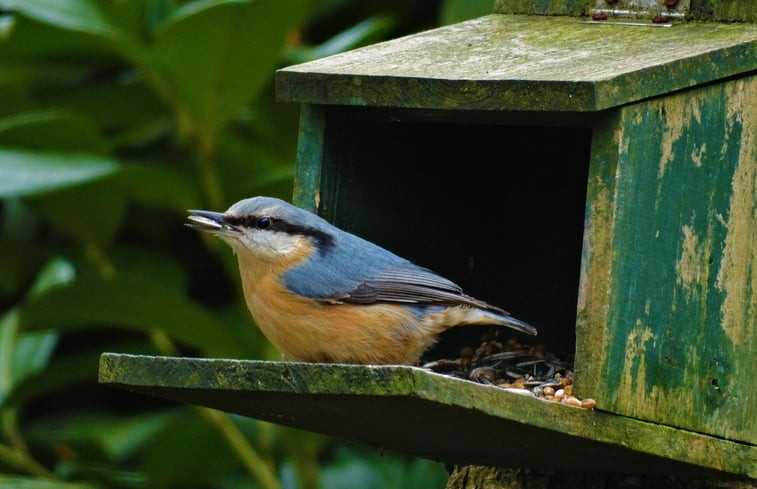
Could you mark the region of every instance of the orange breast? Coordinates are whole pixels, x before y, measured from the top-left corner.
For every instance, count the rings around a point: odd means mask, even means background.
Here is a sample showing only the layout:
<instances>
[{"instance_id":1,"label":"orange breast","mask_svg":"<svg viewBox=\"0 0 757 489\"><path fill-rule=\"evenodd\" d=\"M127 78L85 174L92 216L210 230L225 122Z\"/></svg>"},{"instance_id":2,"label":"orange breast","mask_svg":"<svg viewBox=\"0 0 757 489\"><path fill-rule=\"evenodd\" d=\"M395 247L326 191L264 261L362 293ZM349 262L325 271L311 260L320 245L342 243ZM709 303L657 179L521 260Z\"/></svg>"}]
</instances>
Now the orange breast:
<instances>
[{"instance_id":1,"label":"orange breast","mask_svg":"<svg viewBox=\"0 0 757 489\"><path fill-rule=\"evenodd\" d=\"M291 359L301 361L370 364L412 364L434 341L439 327L421 321L406 307L390 304L359 305L322 303L290 292L281 282L281 273L297 263L289 260L276 264L245 263L245 258L240 255L240 268L246 302L257 324L269 340L285 355ZM299 259L308 255L304 252Z\"/></svg>"}]
</instances>

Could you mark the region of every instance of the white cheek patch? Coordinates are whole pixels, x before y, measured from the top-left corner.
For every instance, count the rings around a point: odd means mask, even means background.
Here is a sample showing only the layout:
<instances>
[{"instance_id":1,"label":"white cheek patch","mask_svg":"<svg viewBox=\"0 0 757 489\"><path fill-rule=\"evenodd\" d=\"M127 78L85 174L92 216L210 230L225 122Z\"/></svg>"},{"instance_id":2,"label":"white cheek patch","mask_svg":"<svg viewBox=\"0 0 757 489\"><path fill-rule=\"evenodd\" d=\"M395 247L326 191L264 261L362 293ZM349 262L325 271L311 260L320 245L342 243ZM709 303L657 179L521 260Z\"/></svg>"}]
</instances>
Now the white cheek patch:
<instances>
[{"instance_id":1,"label":"white cheek patch","mask_svg":"<svg viewBox=\"0 0 757 489\"><path fill-rule=\"evenodd\" d=\"M253 253L258 255L270 257L285 256L297 252L302 246L303 237L297 236L282 232L259 230L244 231L240 239L246 248Z\"/></svg>"}]
</instances>

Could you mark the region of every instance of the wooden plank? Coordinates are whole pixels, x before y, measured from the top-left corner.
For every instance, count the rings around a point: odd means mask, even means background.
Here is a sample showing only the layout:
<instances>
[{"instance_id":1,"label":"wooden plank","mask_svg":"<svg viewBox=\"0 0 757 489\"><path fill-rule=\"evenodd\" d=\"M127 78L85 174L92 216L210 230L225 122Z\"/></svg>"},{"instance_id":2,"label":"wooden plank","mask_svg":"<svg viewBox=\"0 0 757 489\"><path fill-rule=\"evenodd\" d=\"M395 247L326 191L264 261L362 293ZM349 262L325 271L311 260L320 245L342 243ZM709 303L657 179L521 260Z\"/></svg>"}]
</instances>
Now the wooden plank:
<instances>
[{"instance_id":1,"label":"wooden plank","mask_svg":"<svg viewBox=\"0 0 757 489\"><path fill-rule=\"evenodd\" d=\"M294 204L314 212L318 210L320 202L320 190L324 143L325 121L324 108L319 106L303 104L301 108L298 139L296 172L294 180L293 199Z\"/></svg>"},{"instance_id":2,"label":"wooden plank","mask_svg":"<svg viewBox=\"0 0 757 489\"><path fill-rule=\"evenodd\" d=\"M624 107L596 135L592 156L577 333L576 375L579 395L590 395L612 412L753 444L757 444L757 410L749 389L757 366L757 125L757 77L753 76Z\"/></svg>"},{"instance_id":3,"label":"wooden plank","mask_svg":"<svg viewBox=\"0 0 757 489\"><path fill-rule=\"evenodd\" d=\"M493 13L506 14L531 15L570 15L577 16L584 15L590 10L591 4L591 0L494 0Z\"/></svg>"},{"instance_id":4,"label":"wooden plank","mask_svg":"<svg viewBox=\"0 0 757 489\"><path fill-rule=\"evenodd\" d=\"M279 70L276 79L277 96L280 100L304 103L442 109L543 111L596 111L757 69L757 24L683 23L669 29L639 28L585 24L573 17L519 16L495 14L401 38Z\"/></svg>"},{"instance_id":5,"label":"wooden plank","mask_svg":"<svg viewBox=\"0 0 757 489\"><path fill-rule=\"evenodd\" d=\"M737 21L746 22L757 22L757 3L753 0L740 1L726 0L691 0L691 18L699 20L709 20L733 22Z\"/></svg>"},{"instance_id":6,"label":"wooden plank","mask_svg":"<svg viewBox=\"0 0 757 489\"><path fill-rule=\"evenodd\" d=\"M99 379L101 383L187 403L202 405L278 423L337 436L414 455L457 464L539 467L568 470L589 470L676 474L707 477L728 473L757 478L757 448L747 445L596 411L589 411L510 393L493 386L487 386L440 375L418 368L402 366L365 366L138 356L106 353L101 356Z\"/></svg>"},{"instance_id":7,"label":"wooden plank","mask_svg":"<svg viewBox=\"0 0 757 489\"><path fill-rule=\"evenodd\" d=\"M620 124L620 115L618 111L612 111L605 116L604 120L598 121L593 131L586 200L583 242L576 317L576 351L581 353L575 357L576 394L580 396L604 399L611 387L601 388L606 382L602 365L607 355L606 349L610 340L609 324L610 294L612 281L613 243L615 219L616 174L621 132L617 130Z\"/></svg>"},{"instance_id":8,"label":"wooden plank","mask_svg":"<svg viewBox=\"0 0 757 489\"><path fill-rule=\"evenodd\" d=\"M597 2L590 0L494 0L493 13L506 14L533 15L565 15L578 16L587 15ZM757 21L757 5L753 0L747 1L721 0L691 0L687 19L703 21L752 22Z\"/></svg>"}]
</instances>

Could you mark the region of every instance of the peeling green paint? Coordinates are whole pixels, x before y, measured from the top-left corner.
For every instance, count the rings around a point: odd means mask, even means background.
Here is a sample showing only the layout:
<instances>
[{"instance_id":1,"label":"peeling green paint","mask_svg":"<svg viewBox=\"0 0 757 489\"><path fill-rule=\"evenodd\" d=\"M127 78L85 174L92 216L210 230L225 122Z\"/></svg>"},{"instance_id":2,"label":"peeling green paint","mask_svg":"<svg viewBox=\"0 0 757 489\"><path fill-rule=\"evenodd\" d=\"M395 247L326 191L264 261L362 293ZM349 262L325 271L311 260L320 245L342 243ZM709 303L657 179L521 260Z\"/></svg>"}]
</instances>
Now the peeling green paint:
<instances>
[{"instance_id":1,"label":"peeling green paint","mask_svg":"<svg viewBox=\"0 0 757 489\"><path fill-rule=\"evenodd\" d=\"M752 76L648 101L621 108L613 142L604 143L603 155L614 159L602 165L594 154L594 178L615 172L614 188L589 182L586 249L590 260L582 287L598 290L580 305L591 324L578 329L577 382L581 393L590 392L611 411L750 443L757 443L757 410L748 388L757 366L755 330L757 250L757 159L755 155L755 107L757 78ZM598 364L584 364L582 347L594 347L599 341L606 341L592 357ZM607 296L598 292L606 286L610 292ZM594 341L579 338L592 333ZM590 261L604 259L601 267ZM601 235L599 228L613 236Z\"/></svg>"},{"instance_id":2,"label":"peeling green paint","mask_svg":"<svg viewBox=\"0 0 757 489\"><path fill-rule=\"evenodd\" d=\"M613 258L612 240L615 222L616 163L623 134L617 114L602 118L595 127L592 142L590 169L587 185L587 201L577 306L576 335L576 351L580 353L575 357L576 391L580 397L596 397L602 394L597 387L604 382L602 370L596 367L604 361L611 336L605 326L608 322Z\"/></svg>"},{"instance_id":3,"label":"peeling green paint","mask_svg":"<svg viewBox=\"0 0 757 489\"><path fill-rule=\"evenodd\" d=\"M303 104L301 108L297 153L297 159L298 163L294 180L293 201L296 205L311 211L316 211L320 203L320 195L318 189L320 185L323 150L324 134L325 133L323 107Z\"/></svg>"},{"instance_id":4,"label":"peeling green paint","mask_svg":"<svg viewBox=\"0 0 757 489\"><path fill-rule=\"evenodd\" d=\"M729 86L725 95L734 102L728 105L726 118L727 136L724 140L724 146L732 133L740 136L738 164L733 173L727 217L724 223L726 231L723 259L717 275L716 287L725 294L721 309L724 330L734 344L749 343L755 349L755 324L757 316L757 241L757 108L754 103L757 98L757 84L752 79L751 83L739 81Z\"/></svg>"},{"instance_id":5,"label":"peeling green paint","mask_svg":"<svg viewBox=\"0 0 757 489\"><path fill-rule=\"evenodd\" d=\"M676 155L673 148L690 125L701 124L702 118L701 107L697 98L690 98L679 104L668 104L657 109L663 112L658 116L664 121L664 128L661 134L661 140L662 146L661 151L660 166L658 174L658 179L663 179L667 165L676 159ZM685 161L681 154L679 156L678 161Z\"/></svg>"}]
</instances>

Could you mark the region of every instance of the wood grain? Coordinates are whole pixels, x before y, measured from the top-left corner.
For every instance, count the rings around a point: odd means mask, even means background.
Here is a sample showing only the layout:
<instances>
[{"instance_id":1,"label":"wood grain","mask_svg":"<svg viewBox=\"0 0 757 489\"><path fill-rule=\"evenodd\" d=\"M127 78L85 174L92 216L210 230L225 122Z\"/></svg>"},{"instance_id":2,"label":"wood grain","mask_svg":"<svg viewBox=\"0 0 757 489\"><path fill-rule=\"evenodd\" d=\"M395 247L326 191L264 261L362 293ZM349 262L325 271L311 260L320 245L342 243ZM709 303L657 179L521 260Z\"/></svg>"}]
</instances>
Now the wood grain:
<instances>
[{"instance_id":1,"label":"wood grain","mask_svg":"<svg viewBox=\"0 0 757 489\"><path fill-rule=\"evenodd\" d=\"M453 109L550 111L596 111L757 69L757 24L698 23L680 24L668 29L641 28L584 24L574 17L513 16L494 14L477 19L381 43L322 59L282 69L277 72L277 95L280 100L303 103Z\"/></svg>"}]
</instances>

